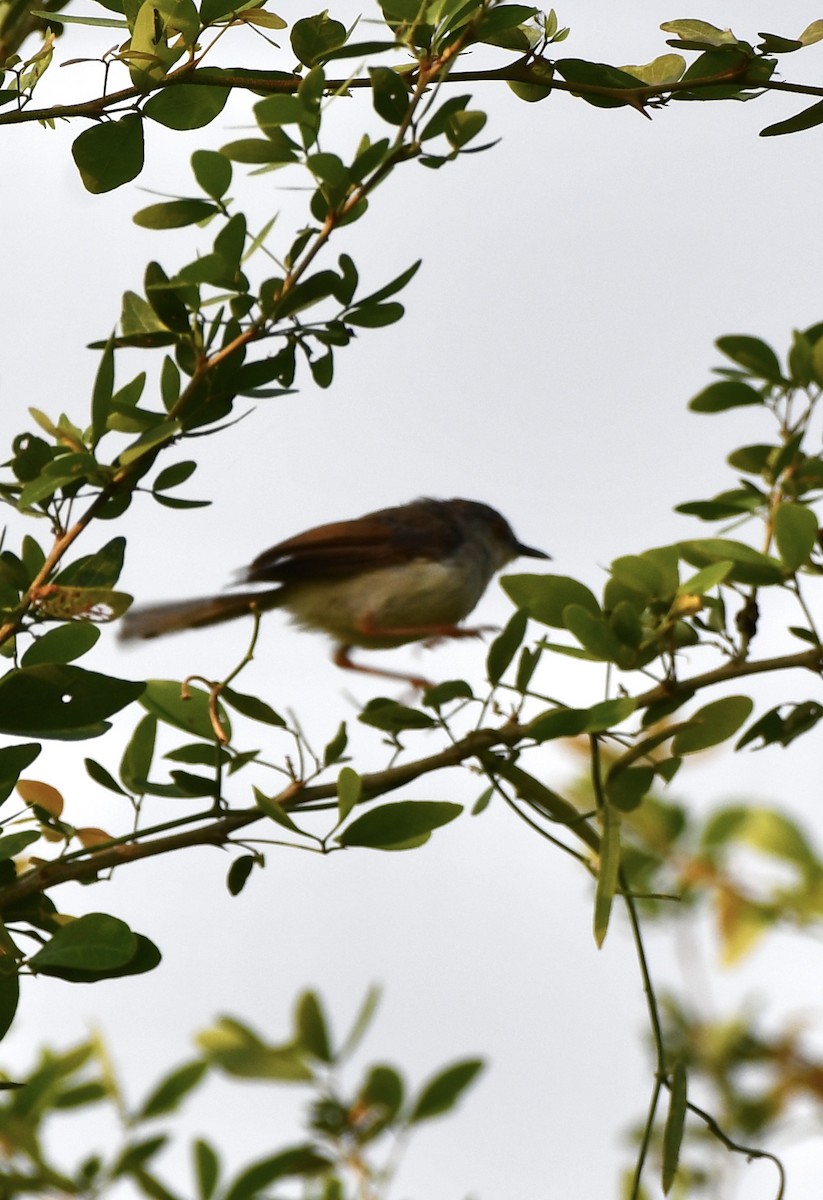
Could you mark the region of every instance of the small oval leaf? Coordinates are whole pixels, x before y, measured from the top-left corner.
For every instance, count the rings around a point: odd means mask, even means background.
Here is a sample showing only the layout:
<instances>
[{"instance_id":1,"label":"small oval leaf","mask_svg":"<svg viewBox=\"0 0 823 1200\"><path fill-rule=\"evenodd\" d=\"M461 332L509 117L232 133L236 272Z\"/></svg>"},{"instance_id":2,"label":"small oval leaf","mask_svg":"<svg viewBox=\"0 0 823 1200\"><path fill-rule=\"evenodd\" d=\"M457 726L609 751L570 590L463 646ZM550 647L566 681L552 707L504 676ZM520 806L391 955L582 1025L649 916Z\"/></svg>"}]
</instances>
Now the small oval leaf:
<instances>
[{"instance_id":1,"label":"small oval leaf","mask_svg":"<svg viewBox=\"0 0 823 1200\"><path fill-rule=\"evenodd\" d=\"M373 808L355 820L337 836L336 840L342 845L364 847L383 850L395 850L411 848L427 840L433 830L454 820L463 812L462 805L448 802L414 801L402 801Z\"/></svg>"}]
</instances>

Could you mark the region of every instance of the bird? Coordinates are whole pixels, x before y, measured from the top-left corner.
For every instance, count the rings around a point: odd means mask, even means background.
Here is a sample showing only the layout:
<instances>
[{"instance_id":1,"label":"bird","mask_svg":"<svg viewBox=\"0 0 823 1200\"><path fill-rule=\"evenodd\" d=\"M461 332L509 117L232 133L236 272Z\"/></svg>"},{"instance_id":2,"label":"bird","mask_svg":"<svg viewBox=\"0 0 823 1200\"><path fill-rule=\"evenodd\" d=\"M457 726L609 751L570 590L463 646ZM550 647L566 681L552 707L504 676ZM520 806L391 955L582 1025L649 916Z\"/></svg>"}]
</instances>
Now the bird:
<instances>
[{"instance_id":1,"label":"bird","mask_svg":"<svg viewBox=\"0 0 823 1200\"><path fill-rule=\"evenodd\" d=\"M445 638L480 637L489 627L468 628L459 623L472 612L496 572L518 556L549 560L549 554L521 543L504 517L486 503L458 498L443 500L424 497L402 505L315 527L284 540L259 555L241 575L238 583L255 584L276 583L275 589L249 590L132 608L122 618L121 639L143 639L221 623L249 614L282 607L301 628L325 632L335 640L333 660L337 667L406 682L419 689L431 686L425 679L352 661L351 648L390 649L418 640L430 645Z\"/></svg>"}]
</instances>

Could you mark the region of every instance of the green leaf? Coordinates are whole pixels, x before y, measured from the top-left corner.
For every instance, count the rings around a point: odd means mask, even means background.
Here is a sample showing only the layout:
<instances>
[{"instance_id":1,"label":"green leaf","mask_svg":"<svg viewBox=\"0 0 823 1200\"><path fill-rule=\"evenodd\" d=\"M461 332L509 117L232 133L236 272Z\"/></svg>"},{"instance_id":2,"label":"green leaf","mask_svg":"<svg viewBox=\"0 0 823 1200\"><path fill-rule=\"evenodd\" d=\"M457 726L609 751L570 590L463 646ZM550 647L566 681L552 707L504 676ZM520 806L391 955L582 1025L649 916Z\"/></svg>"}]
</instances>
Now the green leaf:
<instances>
[{"instance_id":1,"label":"green leaf","mask_svg":"<svg viewBox=\"0 0 823 1200\"><path fill-rule=\"evenodd\" d=\"M710 521L722 520L755 511L764 503L765 498L754 491L736 490L731 492L721 494L709 501L693 501L675 506L675 511L683 514L696 516L699 520Z\"/></svg>"},{"instance_id":2,"label":"green leaf","mask_svg":"<svg viewBox=\"0 0 823 1200\"><path fill-rule=\"evenodd\" d=\"M210 693L195 687L188 687L187 698L183 699L181 683L170 680L149 680L140 701L146 710L163 722L201 739L214 742L216 735L210 719ZM223 730L229 738L231 731L225 711L218 704L218 712Z\"/></svg>"},{"instance_id":3,"label":"green leaf","mask_svg":"<svg viewBox=\"0 0 823 1200\"><path fill-rule=\"evenodd\" d=\"M334 296L340 278L333 270L324 270L313 275L297 284L287 291L282 299L278 299L275 306L278 318L282 318L313 305L326 298Z\"/></svg>"},{"instance_id":4,"label":"green leaf","mask_svg":"<svg viewBox=\"0 0 823 1200\"><path fill-rule=\"evenodd\" d=\"M155 744L157 736L157 721L155 716L147 715L138 721L122 755L120 763L120 778L130 792L142 792L148 780L152 761L155 755Z\"/></svg>"},{"instance_id":5,"label":"green leaf","mask_svg":"<svg viewBox=\"0 0 823 1200\"><path fill-rule=\"evenodd\" d=\"M764 55L768 55L794 52L803 48L804 42L798 39L792 39L766 32L758 32L758 37L762 39L758 46L758 50Z\"/></svg>"},{"instance_id":6,"label":"green leaf","mask_svg":"<svg viewBox=\"0 0 823 1200\"><path fill-rule=\"evenodd\" d=\"M142 118L136 114L127 114L116 121L104 121L85 130L76 138L72 146L72 154L86 189L93 194L105 193L131 181L139 175L143 167L144 157Z\"/></svg>"},{"instance_id":7,"label":"green leaf","mask_svg":"<svg viewBox=\"0 0 823 1200\"><path fill-rule=\"evenodd\" d=\"M762 378L770 382L781 383L783 379L780 364L773 349L760 339L746 335L729 335L718 338L715 343L718 349L733 361L741 366L758 378Z\"/></svg>"},{"instance_id":8,"label":"green leaf","mask_svg":"<svg viewBox=\"0 0 823 1200\"><path fill-rule=\"evenodd\" d=\"M672 580L666 578L666 574L660 565L651 554L621 556L613 561L610 568L612 576L647 600L667 597Z\"/></svg>"},{"instance_id":9,"label":"green leaf","mask_svg":"<svg viewBox=\"0 0 823 1200\"><path fill-rule=\"evenodd\" d=\"M774 514L774 531L776 543L782 559L789 571L794 572L807 563L813 550L818 544L819 531L817 517L813 510L804 505L788 502L784 502L778 506Z\"/></svg>"},{"instance_id":10,"label":"green leaf","mask_svg":"<svg viewBox=\"0 0 823 1200\"><path fill-rule=\"evenodd\" d=\"M295 1017L297 1040L308 1054L324 1063L330 1064L335 1060L331 1048L327 1024L319 999L313 991L306 991L298 999Z\"/></svg>"},{"instance_id":11,"label":"green leaf","mask_svg":"<svg viewBox=\"0 0 823 1200\"><path fill-rule=\"evenodd\" d=\"M241 856L234 860L227 874L227 887L230 895L235 896L239 895L243 889L253 869L260 862L254 855L248 854Z\"/></svg>"},{"instance_id":12,"label":"green leaf","mask_svg":"<svg viewBox=\"0 0 823 1200\"><path fill-rule=\"evenodd\" d=\"M276 798L267 796L254 786L253 792L257 806L276 823L290 832L303 836L302 832L289 815L285 809Z\"/></svg>"},{"instance_id":13,"label":"green leaf","mask_svg":"<svg viewBox=\"0 0 823 1200\"><path fill-rule=\"evenodd\" d=\"M28 830L7 835L0 838L0 861L6 861L12 859L23 852L28 846L39 840L41 833L37 830Z\"/></svg>"},{"instance_id":14,"label":"green leaf","mask_svg":"<svg viewBox=\"0 0 823 1200\"><path fill-rule=\"evenodd\" d=\"M625 89L636 90L643 85L638 79L629 74L610 65L569 58L555 61L555 69L569 84L614 89L618 92ZM622 106L632 102L629 98L624 99L617 95L588 94L571 92L580 95L585 101L595 106L607 108Z\"/></svg>"},{"instance_id":15,"label":"green leaf","mask_svg":"<svg viewBox=\"0 0 823 1200\"><path fill-rule=\"evenodd\" d=\"M138 226L154 229L173 229L195 224L219 212L217 206L211 202L195 198L176 200L150 205L134 214L133 220Z\"/></svg>"},{"instance_id":16,"label":"green leaf","mask_svg":"<svg viewBox=\"0 0 823 1200\"><path fill-rule=\"evenodd\" d=\"M283 164L298 161L298 157L288 144L275 141L269 138L246 138L233 141L223 146L221 152L225 157L235 162L250 164Z\"/></svg>"},{"instance_id":17,"label":"green leaf","mask_svg":"<svg viewBox=\"0 0 823 1200\"><path fill-rule=\"evenodd\" d=\"M287 22L275 14L268 11L261 7L247 8L239 14L237 19L242 22L256 27L280 30L287 27Z\"/></svg>"},{"instance_id":18,"label":"green leaf","mask_svg":"<svg viewBox=\"0 0 823 1200\"><path fill-rule=\"evenodd\" d=\"M749 474L760 475L764 473L771 458L777 453L777 447L765 444L755 444L741 447L729 454L726 461L735 469Z\"/></svg>"},{"instance_id":19,"label":"green leaf","mask_svg":"<svg viewBox=\"0 0 823 1200\"><path fill-rule=\"evenodd\" d=\"M216 1190L220 1173L220 1166L218 1156L210 1144L201 1139L196 1139L193 1144L195 1164L195 1173L198 1190L198 1200L211 1200Z\"/></svg>"},{"instance_id":20,"label":"green leaf","mask_svg":"<svg viewBox=\"0 0 823 1200\"><path fill-rule=\"evenodd\" d=\"M220 691L220 697L229 707L253 720L280 728L286 728L286 722L276 711L258 697L237 692L233 689L223 686Z\"/></svg>"},{"instance_id":21,"label":"green leaf","mask_svg":"<svg viewBox=\"0 0 823 1200\"><path fill-rule=\"evenodd\" d=\"M341 845L351 847L357 846L383 850L399 850L416 847L426 842L433 830L452 821L462 813L463 806L449 802L400 801L371 809L356 819L335 838Z\"/></svg>"},{"instance_id":22,"label":"green leaf","mask_svg":"<svg viewBox=\"0 0 823 1200\"><path fill-rule=\"evenodd\" d=\"M486 125L487 117L485 113L478 111L461 111L453 115L447 123L446 135L450 145L456 149L461 148L479 134Z\"/></svg>"},{"instance_id":23,"label":"green leaf","mask_svg":"<svg viewBox=\"0 0 823 1200\"><path fill-rule=\"evenodd\" d=\"M624 651L622 643L606 620L601 616L591 614L589 610L581 605L571 604L564 609L565 626L580 643L588 653L600 660L618 662Z\"/></svg>"},{"instance_id":24,"label":"green leaf","mask_svg":"<svg viewBox=\"0 0 823 1200\"><path fill-rule=\"evenodd\" d=\"M735 565L731 562L722 560L702 569L678 586L677 595L696 595L701 596L723 582Z\"/></svg>"},{"instance_id":25,"label":"green leaf","mask_svg":"<svg viewBox=\"0 0 823 1200\"><path fill-rule=\"evenodd\" d=\"M35 640L22 656L21 665L27 667L50 663L68 663L80 657L89 651L99 639L100 628L88 622L73 622L50 630Z\"/></svg>"},{"instance_id":26,"label":"green leaf","mask_svg":"<svg viewBox=\"0 0 823 1200\"><path fill-rule=\"evenodd\" d=\"M4 974L0 975L0 1041L4 1038L13 1022L19 1001L19 978L16 973Z\"/></svg>"},{"instance_id":27,"label":"green leaf","mask_svg":"<svg viewBox=\"0 0 823 1200\"><path fill-rule=\"evenodd\" d=\"M633 713L636 707L636 702L633 697L624 696L599 702L584 711L586 715L585 731L593 733L608 730L622 723Z\"/></svg>"},{"instance_id":28,"label":"green leaf","mask_svg":"<svg viewBox=\"0 0 823 1200\"><path fill-rule=\"evenodd\" d=\"M502 633L491 643L487 657L487 671L489 680L494 686L498 683L508 668L521 644L525 635L528 619L528 613L521 608L513 614Z\"/></svg>"},{"instance_id":29,"label":"green leaf","mask_svg":"<svg viewBox=\"0 0 823 1200\"><path fill-rule=\"evenodd\" d=\"M675 737L672 744L672 754L679 757L685 754L694 753L719 744L731 737L744 723L750 715L753 708L753 700L747 696L728 696L704 706L689 718L688 726L679 732Z\"/></svg>"},{"instance_id":30,"label":"green leaf","mask_svg":"<svg viewBox=\"0 0 823 1200\"><path fill-rule=\"evenodd\" d=\"M762 746L777 743L785 747L797 737L802 736L815 726L823 717L823 707L813 700L801 703L778 707L769 711L755 722L738 741L735 748L739 750L759 738L762 739ZM782 708L787 708L789 712L783 717ZM816 640L811 637L812 644L817 644ZM804 631L794 630L799 633Z\"/></svg>"},{"instance_id":31,"label":"green leaf","mask_svg":"<svg viewBox=\"0 0 823 1200\"><path fill-rule=\"evenodd\" d=\"M167 421L160 421L138 437L123 450L119 456L119 463L124 466L135 461L158 446L171 443L181 431L181 423L175 419Z\"/></svg>"},{"instance_id":32,"label":"green leaf","mask_svg":"<svg viewBox=\"0 0 823 1200\"><path fill-rule=\"evenodd\" d=\"M663 1157L661 1183L664 1194L668 1194L674 1181L677 1170L685 1123L687 1108L687 1075L685 1066L681 1062L677 1062L673 1069L670 1096L670 1101L663 1136Z\"/></svg>"},{"instance_id":33,"label":"green leaf","mask_svg":"<svg viewBox=\"0 0 823 1200\"><path fill-rule=\"evenodd\" d=\"M110 728L105 718L120 710L140 696L144 688L144 683L127 681L91 672L75 666L59 664L44 664L12 670L0 680L0 731L12 734L68 740L98 736Z\"/></svg>"},{"instance_id":34,"label":"green leaf","mask_svg":"<svg viewBox=\"0 0 823 1200\"><path fill-rule=\"evenodd\" d=\"M761 807L746 807L741 810L741 817L734 831L736 839L772 857L781 859L815 878L819 872L819 863L802 829L793 821L778 811Z\"/></svg>"},{"instance_id":35,"label":"green leaf","mask_svg":"<svg viewBox=\"0 0 823 1200\"><path fill-rule=\"evenodd\" d=\"M692 19L682 19L662 23L660 27L661 31L674 33L680 39L707 46L737 45L737 39L730 29L723 30L705 21Z\"/></svg>"},{"instance_id":36,"label":"green leaf","mask_svg":"<svg viewBox=\"0 0 823 1200\"><path fill-rule=\"evenodd\" d=\"M152 491L162 491L176 487L189 479L196 469L197 465L195 461L183 461L167 467L160 471L152 486Z\"/></svg>"},{"instance_id":37,"label":"green leaf","mask_svg":"<svg viewBox=\"0 0 823 1200\"><path fill-rule=\"evenodd\" d=\"M414 1124L447 1113L455 1107L467 1087L470 1086L485 1065L481 1059L468 1059L456 1063L440 1072L425 1085L416 1099L409 1118L409 1124Z\"/></svg>"},{"instance_id":38,"label":"green leaf","mask_svg":"<svg viewBox=\"0 0 823 1200\"><path fill-rule=\"evenodd\" d=\"M161 395L164 407L168 411L172 408L179 398L181 377L179 369L171 357L167 355L164 359L160 377Z\"/></svg>"},{"instance_id":39,"label":"green leaf","mask_svg":"<svg viewBox=\"0 0 823 1200\"><path fill-rule=\"evenodd\" d=\"M755 389L749 385L739 381L723 381L711 384L690 400L688 406L692 411L704 413L714 413L748 405L762 405L764 401L762 395Z\"/></svg>"},{"instance_id":40,"label":"green leaf","mask_svg":"<svg viewBox=\"0 0 823 1200\"><path fill-rule=\"evenodd\" d=\"M601 841L599 863L595 895L594 916L594 935L597 946L602 947L608 929L614 896L618 886L621 852L620 840L621 822L620 813L612 806L606 803L601 812Z\"/></svg>"},{"instance_id":41,"label":"green leaf","mask_svg":"<svg viewBox=\"0 0 823 1200\"><path fill-rule=\"evenodd\" d=\"M387 698L377 697L370 701L359 715L358 720L363 724L389 732L394 733L410 729L426 729L434 727L436 723L434 719L426 713L407 707Z\"/></svg>"},{"instance_id":42,"label":"green leaf","mask_svg":"<svg viewBox=\"0 0 823 1200\"><path fill-rule=\"evenodd\" d=\"M33 972L60 976L65 969L87 972L103 978L109 971L123 967L133 958L137 948L136 936L123 921L104 913L92 913L73 920L61 927L46 944L30 958L29 964Z\"/></svg>"},{"instance_id":43,"label":"green leaf","mask_svg":"<svg viewBox=\"0 0 823 1200\"><path fill-rule=\"evenodd\" d=\"M148 262L143 279L147 300L159 318L167 328L177 333L187 334L191 332L189 312L181 296L179 287L171 281L157 262Z\"/></svg>"},{"instance_id":44,"label":"green leaf","mask_svg":"<svg viewBox=\"0 0 823 1200\"><path fill-rule=\"evenodd\" d=\"M348 736L345 722L341 722L336 733L326 746L324 750L323 759L323 766L327 767L341 760L348 743Z\"/></svg>"},{"instance_id":45,"label":"green leaf","mask_svg":"<svg viewBox=\"0 0 823 1200\"><path fill-rule=\"evenodd\" d=\"M177 341L157 316L150 304L142 297L131 291L126 291L123 296L120 324L123 336L127 338L143 337L147 335L161 334L164 343ZM156 341L147 344L163 344Z\"/></svg>"},{"instance_id":46,"label":"green leaf","mask_svg":"<svg viewBox=\"0 0 823 1200\"><path fill-rule=\"evenodd\" d=\"M239 1175L225 1193L224 1200L259 1200L264 1190L272 1183L283 1178L309 1176L323 1172L329 1169L331 1165L329 1160L310 1145L288 1148L275 1155L252 1164Z\"/></svg>"},{"instance_id":47,"label":"green leaf","mask_svg":"<svg viewBox=\"0 0 823 1200\"><path fill-rule=\"evenodd\" d=\"M292 49L300 62L309 67L324 61L330 53L342 46L346 40L346 28L342 23L329 17L325 11L316 15L300 19L293 25L290 37Z\"/></svg>"},{"instance_id":48,"label":"green leaf","mask_svg":"<svg viewBox=\"0 0 823 1200\"><path fill-rule=\"evenodd\" d=\"M92 396L92 435L93 447L97 444L106 431L107 425L114 388L115 370L114 365L114 339L112 335L108 340L104 349L95 379Z\"/></svg>"},{"instance_id":49,"label":"green leaf","mask_svg":"<svg viewBox=\"0 0 823 1200\"><path fill-rule=\"evenodd\" d=\"M609 802L621 812L634 811L648 793L654 781L655 771L652 766L639 766L635 767L626 767L609 773L606 782L606 791Z\"/></svg>"},{"instance_id":50,"label":"green leaf","mask_svg":"<svg viewBox=\"0 0 823 1200\"><path fill-rule=\"evenodd\" d=\"M201 1081L208 1068L208 1064L201 1060L196 1060L177 1068L165 1077L150 1094L136 1114L136 1120L143 1121L167 1115L178 1110L182 1101Z\"/></svg>"},{"instance_id":51,"label":"green leaf","mask_svg":"<svg viewBox=\"0 0 823 1200\"><path fill-rule=\"evenodd\" d=\"M527 82L520 80L507 80L507 86L518 98L528 103L536 103L547 98L551 95L553 89L550 85L537 82ZM546 76L550 79L553 74L553 66L547 68L545 67L538 73L533 65L530 72L537 78L541 76Z\"/></svg>"},{"instance_id":52,"label":"green leaf","mask_svg":"<svg viewBox=\"0 0 823 1200\"><path fill-rule=\"evenodd\" d=\"M243 214L238 213L231 217L217 235L214 241L214 253L225 262L228 270L233 273L238 271L244 251L247 231L246 220Z\"/></svg>"},{"instance_id":53,"label":"green leaf","mask_svg":"<svg viewBox=\"0 0 823 1200\"><path fill-rule=\"evenodd\" d=\"M622 70L640 80L647 85L659 87L678 81L686 70L686 60L680 54L666 54L656 58L648 64L623 66Z\"/></svg>"},{"instance_id":54,"label":"green leaf","mask_svg":"<svg viewBox=\"0 0 823 1200\"><path fill-rule=\"evenodd\" d=\"M638 650L642 643L644 634L639 611L637 605L629 600L620 600L615 605L613 609L608 615L608 623L622 644L634 650Z\"/></svg>"},{"instance_id":55,"label":"green leaf","mask_svg":"<svg viewBox=\"0 0 823 1200\"><path fill-rule=\"evenodd\" d=\"M760 133L760 137L773 137L807 130L823 123L823 99L814 104L792 117L765 127Z\"/></svg>"},{"instance_id":56,"label":"green leaf","mask_svg":"<svg viewBox=\"0 0 823 1200\"><path fill-rule=\"evenodd\" d=\"M593 593L583 584L572 578L558 575L523 574L503 577L501 583L503 589L517 606L525 609L530 617L546 625L557 628L566 628L563 612L571 604L579 605L592 615L600 614L600 607Z\"/></svg>"},{"instance_id":57,"label":"green leaf","mask_svg":"<svg viewBox=\"0 0 823 1200\"><path fill-rule=\"evenodd\" d=\"M31 765L39 755L41 747L38 743L24 743L0 749L0 803L4 802L11 793L21 773Z\"/></svg>"},{"instance_id":58,"label":"green leaf","mask_svg":"<svg viewBox=\"0 0 823 1200\"><path fill-rule=\"evenodd\" d=\"M434 113L423 127L419 135L419 140L422 142L446 134L451 118L460 111L465 110L471 99L471 95L459 95L449 97Z\"/></svg>"},{"instance_id":59,"label":"green leaf","mask_svg":"<svg viewBox=\"0 0 823 1200\"><path fill-rule=\"evenodd\" d=\"M537 9L523 5L507 4L498 4L491 8L484 9L475 34L476 40L483 41L494 38L502 32L515 29L529 22L537 13ZM459 23L450 28L455 29L476 19L477 7L473 3L469 8L464 20L459 14L457 19Z\"/></svg>"},{"instance_id":60,"label":"green leaf","mask_svg":"<svg viewBox=\"0 0 823 1200\"><path fill-rule=\"evenodd\" d=\"M128 29L128 23L121 19L71 15L62 12L58 15L53 11L31 9L30 14L54 25L58 23L62 25L67 23L84 25L94 28L109 28ZM113 7L111 11L117 11Z\"/></svg>"},{"instance_id":61,"label":"green leaf","mask_svg":"<svg viewBox=\"0 0 823 1200\"><path fill-rule=\"evenodd\" d=\"M201 5L200 16L201 21L204 26L212 23L222 18L228 18L256 5L257 0L203 0Z\"/></svg>"},{"instance_id":62,"label":"green leaf","mask_svg":"<svg viewBox=\"0 0 823 1200\"><path fill-rule=\"evenodd\" d=\"M153 760L156 740L157 720L153 715L146 715L139 721L132 734L122 756L119 775L128 791L142 793L147 783Z\"/></svg>"},{"instance_id":63,"label":"green leaf","mask_svg":"<svg viewBox=\"0 0 823 1200\"><path fill-rule=\"evenodd\" d=\"M295 124L307 125L311 123L311 115L297 95L277 94L257 102L254 106L255 118L262 132L268 136L270 131L278 130L282 125Z\"/></svg>"},{"instance_id":64,"label":"green leaf","mask_svg":"<svg viewBox=\"0 0 823 1200\"><path fill-rule=\"evenodd\" d=\"M344 766L339 773L337 781L338 805L338 815L340 823L344 821L359 801L362 793L362 780L358 773L348 766Z\"/></svg>"},{"instance_id":65,"label":"green leaf","mask_svg":"<svg viewBox=\"0 0 823 1200\"><path fill-rule=\"evenodd\" d=\"M346 315L346 321L356 326L370 328L380 328L397 322L403 317L405 310L403 305L398 302L390 302L382 304L365 303L349 311Z\"/></svg>"},{"instance_id":66,"label":"green leaf","mask_svg":"<svg viewBox=\"0 0 823 1200\"><path fill-rule=\"evenodd\" d=\"M127 62L133 83L138 89L146 91L159 83L187 48L192 48L200 28L200 19L192 0L143 0L136 12L132 10L128 15L131 28L131 37L126 54Z\"/></svg>"},{"instance_id":67,"label":"green leaf","mask_svg":"<svg viewBox=\"0 0 823 1200\"><path fill-rule=\"evenodd\" d=\"M402 1078L396 1070L390 1066L378 1064L370 1068L358 1097L358 1102L368 1108L378 1108L382 1115L376 1123L377 1129L369 1128L369 1137L374 1132L379 1132L395 1119L403 1106L405 1089Z\"/></svg>"},{"instance_id":68,"label":"green leaf","mask_svg":"<svg viewBox=\"0 0 823 1200\"><path fill-rule=\"evenodd\" d=\"M345 1061L352 1056L365 1035L373 1019L381 997L381 992L379 986L371 985L366 994L360 1008L357 1013L351 1028L343 1043L338 1056L339 1061Z\"/></svg>"},{"instance_id":69,"label":"green leaf","mask_svg":"<svg viewBox=\"0 0 823 1200\"><path fill-rule=\"evenodd\" d=\"M155 1182L148 1174L146 1169L148 1164L164 1147L168 1141L168 1135L162 1134L140 1141L131 1141L126 1143L111 1168L111 1176L115 1178L138 1173L142 1184L150 1180L147 1194L157 1200L178 1200L172 1194L161 1188L152 1186Z\"/></svg>"},{"instance_id":70,"label":"green leaf","mask_svg":"<svg viewBox=\"0 0 823 1200\"><path fill-rule=\"evenodd\" d=\"M375 110L380 117L391 125L398 126L406 119L410 101L407 85L397 72L389 67L370 67L369 72L372 83L372 99Z\"/></svg>"},{"instance_id":71,"label":"green leaf","mask_svg":"<svg viewBox=\"0 0 823 1200\"><path fill-rule=\"evenodd\" d=\"M181 795L189 797L212 797L216 799L219 797L218 785L214 777L208 777L181 770L172 770L170 773L173 785L154 784L148 783L145 790L150 794L161 795Z\"/></svg>"},{"instance_id":72,"label":"green leaf","mask_svg":"<svg viewBox=\"0 0 823 1200\"><path fill-rule=\"evenodd\" d=\"M352 57L364 59L369 56L383 53L392 50L396 51L398 47L397 42L372 40L358 43L348 43L324 54L322 62L326 63Z\"/></svg>"},{"instance_id":73,"label":"green leaf","mask_svg":"<svg viewBox=\"0 0 823 1200\"><path fill-rule=\"evenodd\" d=\"M193 152L191 159L193 172L198 183L205 193L216 200L220 200L228 190L231 183L233 173L231 163L225 155L218 152L207 150L198 150Z\"/></svg>"},{"instance_id":74,"label":"green leaf","mask_svg":"<svg viewBox=\"0 0 823 1200\"><path fill-rule=\"evenodd\" d=\"M589 710L579 709L555 708L534 718L525 729L524 733L535 741L539 743L561 737L575 737L586 730L589 718Z\"/></svg>"},{"instance_id":75,"label":"green leaf","mask_svg":"<svg viewBox=\"0 0 823 1200\"><path fill-rule=\"evenodd\" d=\"M125 796L128 794L116 781L106 768L95 760L88 757L84 759L84 764L91 779L100 786L117 794Z\"/></svg>"},{"instance_id":76,"label":"green leaf","mask_svg":"<svg viewBox=\"0 0 823 1200\"><path fill-rule=\"evenodd\" d=\"M679 547L682 558L694 566L702 568L711 564L729 561L734 565L728 577L740 583L765 586L779 584L783 579L782 565L778 560L762 554L748 546L730 539L709 538L682 542Z\"/></svg>"},{"instance_id":77,"label":"green leaf","mask_svg":"<svg viewBox=\"0 0 823 1200\"><path fill-rule=\"evenodd\" d=\"M234 1077L252 1079L272 1079L288 1081L311 1081L315 1077L306 1063L302 1049L292 1044L281 1046L268 1046L249 1028L233 1018L221 1017L215 1026L198 1034L196 1040L204 1056L210 1063Z\"/></svg>"},{"instance_id":78,"label":"green leaf","mask_svg":"<svg viewBox=\"0 0 823 1200\"><path fill-rule=\"evenodd\" d=\"M423 260L418 259L388 283L359 301L360 304L380 304L404 289L417 273Z\"/></svg>"},{"instance_id":79,"label":"green leaf","mask_svg":"<svg viewBox=\"0 0 823 1200\"><path fill-rule=\"evenodd\" d=\"M463 680L448 680L424 690L421 703L425 706L439 710L445 705L457 700L468 700L473 699L473 693L469 684Z\"/></svg>"},{"instance_id":80,"label":"green leaf","mask_svg":"<svg viewBox=\"0 0 823 1200\"><path fill-rule=\"evenodd\" d=\"M179 84L173 87L168 86L149 97L142 110L146 116L167 128L181 131L202 128L210 123L223 111L230 91L229 87L209 86L198 84Z\"/></svg>"}]
</instances>

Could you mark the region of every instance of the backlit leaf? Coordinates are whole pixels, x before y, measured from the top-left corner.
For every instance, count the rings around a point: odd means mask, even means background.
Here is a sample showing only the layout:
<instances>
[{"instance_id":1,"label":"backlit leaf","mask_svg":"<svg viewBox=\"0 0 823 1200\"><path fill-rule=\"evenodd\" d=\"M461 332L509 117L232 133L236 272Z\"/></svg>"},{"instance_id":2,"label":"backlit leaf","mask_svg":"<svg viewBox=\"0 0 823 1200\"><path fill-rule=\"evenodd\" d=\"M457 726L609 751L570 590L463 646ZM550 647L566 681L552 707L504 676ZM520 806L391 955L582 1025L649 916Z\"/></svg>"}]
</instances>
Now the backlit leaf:
<instances>
[{"instance_id":1,"label":"backlit leaf","mask_svg":"<svg viewBox=\"0 0 823 1200\"><path fill-rule=\"evenodd\" d=\"M371 809L356 819L335 838L341 845L365 847L384 850L400 850L414 847L426 841L433 830L454 820L463 810L461 805L448 802L410 801L400 801Z\"/></svg>"},{"instance_id":2,"label":"backlit leaf","mask_svg":"<svg viewBox=\"0 0 823 1200\"><path fill-rule=\"evenodd\" d=\"M774 531L776 543L782 559L790 571L795 571L808 562L810 556L818 541L818 520L813 510L801 504L785 502L778 506L774 514Z\"/></svg>"},{"instance_id":3,"label":"backlit leaf","mask_svg":"<svg viewBox=\"0 0 823 1200\"><path fill-rule=\"evenodd\" d=\"M676 756L697 752L721 743L731 737L749 717L753 708L753 701L750 697L741 695L724 697L705 706L691 716L687 727L681 730L675 737L672 744L672 752Z\"/></svg>"},{"instance_id":4,"label":"backlit leaf","mask_svg":"<svg viewBox=\"0 0 823 1200\"><path fill-rule=\"evenodd\" d=\"M100 122L85 130L76 138L72 146L72 154L86 189L93 194L105 193L131 181L139 175L143 167L144 155L142 119L139 115L130 113L115 121Z\"/></svg>"}]
</instances>

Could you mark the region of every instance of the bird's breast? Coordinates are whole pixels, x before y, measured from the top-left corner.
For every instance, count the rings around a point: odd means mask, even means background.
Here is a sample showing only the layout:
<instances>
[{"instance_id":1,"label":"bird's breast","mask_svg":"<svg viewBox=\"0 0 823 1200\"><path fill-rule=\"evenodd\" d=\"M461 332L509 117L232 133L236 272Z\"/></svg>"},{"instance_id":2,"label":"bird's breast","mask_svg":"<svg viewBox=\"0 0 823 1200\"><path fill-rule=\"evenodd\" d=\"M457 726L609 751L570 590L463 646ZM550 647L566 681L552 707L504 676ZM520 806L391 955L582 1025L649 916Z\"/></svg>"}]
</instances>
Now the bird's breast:
<instances>
[{"instance_id":1,"label":"bird's breast","mask_svg":"<svg viewBox=\"0 0 823 1200\"><path fill-rule=\"evenodd\" d=\"M472 564L459 556L443 561L434 561L423 558L399 565L368 571L347 579L312 581L285 586L284 605L299 625L326 631L340 642L370 648L391 648L422 637L425 633L389 634L391 630L410 630L457 624L471 612L480 598L488 581ZM370 627L376 629L373 634L363 631Z\"/></svg>"}]
</instances>

